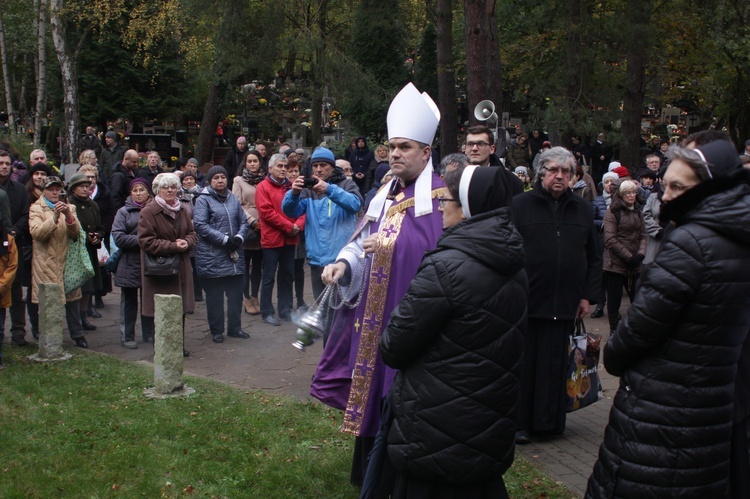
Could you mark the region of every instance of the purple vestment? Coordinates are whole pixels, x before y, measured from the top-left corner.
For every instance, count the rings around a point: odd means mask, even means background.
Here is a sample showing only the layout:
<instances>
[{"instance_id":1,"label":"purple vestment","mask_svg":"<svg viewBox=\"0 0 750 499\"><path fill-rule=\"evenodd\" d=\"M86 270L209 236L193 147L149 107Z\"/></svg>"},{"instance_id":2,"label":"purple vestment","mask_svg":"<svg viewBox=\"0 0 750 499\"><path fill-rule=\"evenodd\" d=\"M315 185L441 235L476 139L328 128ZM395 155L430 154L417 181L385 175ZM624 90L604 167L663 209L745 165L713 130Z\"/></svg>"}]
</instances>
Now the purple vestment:
<instances>
[{"instance_id":1,"label":"purple vestment","mask_svg":"<svg viewBox=\"0 0 750 499\"><path fill-rule=\"evenodd\" d=\"M438 239L442 234L442 213L438 211L438 198L443 192L441 178L433 173L431 181L433 213L415 217L414 200L415 183L407 187L395 198L393 203L377 221L370 222L370 234L378 233L379 249L365 260L366 277L361 303L354 309L342 308L336 312L330 335L313 380L310 393L325 404L345 411L342 431L365 437L376 436L380 422L380 402L390 389L396 371L384 365L380 357L379 346L380 336L392 313L406 292L411 281L416 274L425 252L434 248Z\"/></svg>"}]
</instances>

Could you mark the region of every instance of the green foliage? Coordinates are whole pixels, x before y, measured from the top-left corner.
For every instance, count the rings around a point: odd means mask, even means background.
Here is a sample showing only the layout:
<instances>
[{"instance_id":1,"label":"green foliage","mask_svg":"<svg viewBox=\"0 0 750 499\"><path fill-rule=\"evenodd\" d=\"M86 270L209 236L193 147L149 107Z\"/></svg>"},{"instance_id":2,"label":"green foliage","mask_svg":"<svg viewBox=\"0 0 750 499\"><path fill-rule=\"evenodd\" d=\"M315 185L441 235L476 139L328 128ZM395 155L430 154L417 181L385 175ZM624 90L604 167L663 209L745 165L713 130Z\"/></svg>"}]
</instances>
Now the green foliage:
<instances>
[{"instance_id":1,"label":"green foliage","mask_svg":"<svg viewBox=\"0 0 750 499\"><path fill-rule=\"evenodd\" d=\"M374 135L378 138L385 134L387 109L391 98L407 80L404 64L405 53L404 48L405 34L400 19L399 1L395 0L380 1L376 0L362 0L357 6L352 27L351 45L349 53L359 69L348 75L349 80L342 85L344 92L344 115L353 124L356 131L366 135ZM388 11L388 16L381 15Z\"/></svg>"},{"instance_id":2,"label":"green foliage","mask_svg":"<svg viewBox=\"0 0 750 499\"><path fill-rule=\"evenodd\" d=\"M103 33L94 44L86 44L80 55L78 70L81 119L83 123L103 124L107 121L113 121L123 116L138 124L151 119L161 120L177 116L198 116L202 107L201 99L194 92L196 85L185 72L176 42L161 48L162 54L158 59L152 59L148 66L136 65L132 59L132 53L123 46L122 39L115 33Z\"/></svg>"}]
</instances>

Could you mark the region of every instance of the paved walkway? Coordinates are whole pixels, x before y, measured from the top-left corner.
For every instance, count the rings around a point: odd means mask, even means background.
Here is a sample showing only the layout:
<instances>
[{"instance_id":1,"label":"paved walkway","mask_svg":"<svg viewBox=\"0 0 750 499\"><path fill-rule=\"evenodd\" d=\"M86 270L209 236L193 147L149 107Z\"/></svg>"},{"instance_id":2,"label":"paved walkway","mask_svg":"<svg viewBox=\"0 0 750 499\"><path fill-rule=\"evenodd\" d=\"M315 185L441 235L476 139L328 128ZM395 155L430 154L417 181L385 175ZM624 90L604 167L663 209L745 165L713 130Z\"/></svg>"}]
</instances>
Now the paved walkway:
<instances>
[{"instance_id":1,"label":"paved walkway","mask_svg":"<svg viewBox=\"0 0 750 499\"><path fill-rule=\"evenodd\" d=\"M292 396L302 400L315 401L308 394L312 375L322 351L322 342L316 343L302 352L292 346L296 326L286 321L276 328L261 321L260 316L251 316L243 313L242 325L252 336L246 340L225 337L224 344L212 343L206 318L205 302L199 302L194 314L186 316L186 347L192 353L185 361L185 374L214 379L247 390L260 389L274 394ZM540 466L555 480L561 482L577 495L582 496L585 491L586 483L596 459L618 380L602 370L602 381L604 389L604 398L592 406L568 415L567 429L563 435L546 439L534 439L530 445L516 447L521 455ZM139 348L133 351L120 347L118 319L119 289L104 298L106 307L100 310L104 317L90 320L99 329L86 335L92 350L113 355L125 360L149 363L153 362L153 346L141 343L141 338L137 337ZM586 319L587 331L602 334L606 337L609 329L606 317L600 319ZM306 298L308 305L313 303L309 289ZM74 349L66 334L66 346ZM623 307L624 312L628 301L625 297Z\"/></svg>"}]
</instances>

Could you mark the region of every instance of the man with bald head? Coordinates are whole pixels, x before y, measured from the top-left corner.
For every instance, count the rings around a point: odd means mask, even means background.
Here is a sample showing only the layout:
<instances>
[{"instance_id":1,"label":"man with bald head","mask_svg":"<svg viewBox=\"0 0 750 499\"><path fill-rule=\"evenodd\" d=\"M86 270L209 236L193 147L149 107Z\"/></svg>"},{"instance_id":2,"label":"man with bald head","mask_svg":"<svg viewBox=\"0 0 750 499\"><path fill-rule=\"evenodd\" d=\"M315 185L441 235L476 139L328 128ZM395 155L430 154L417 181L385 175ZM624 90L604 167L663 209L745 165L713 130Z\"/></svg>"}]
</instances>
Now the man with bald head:
<instances>
[{"instance_id":1,"label":"man with bald head","mask_svg":"<svg viewBox=\"0 0 750 499\"><path fill-rule=\"evenodd\" d=\"M241 136L236 139L236 144L228 154L223 164L223 166L227 172L228 189L231 190L235 176L241 173L242 168L244 164L244 159L247 152L247 139L243 136Z\"/></svg>"},{"instance_id":2,"label":"man with bald head","mask_svg":"<svg viewBox=\"0 0 750 499\"><path fill-rule=\"evenodd\" d=\"M120 207L124 206L126 200L129 194L129 187L130 183L136 176L136 172L138 164L138 152L132 149L128 149L124 154L122 161L117 163L115 166L111 181L111 191L114 210L117 211Z\"/></svg>"}]
</instances>

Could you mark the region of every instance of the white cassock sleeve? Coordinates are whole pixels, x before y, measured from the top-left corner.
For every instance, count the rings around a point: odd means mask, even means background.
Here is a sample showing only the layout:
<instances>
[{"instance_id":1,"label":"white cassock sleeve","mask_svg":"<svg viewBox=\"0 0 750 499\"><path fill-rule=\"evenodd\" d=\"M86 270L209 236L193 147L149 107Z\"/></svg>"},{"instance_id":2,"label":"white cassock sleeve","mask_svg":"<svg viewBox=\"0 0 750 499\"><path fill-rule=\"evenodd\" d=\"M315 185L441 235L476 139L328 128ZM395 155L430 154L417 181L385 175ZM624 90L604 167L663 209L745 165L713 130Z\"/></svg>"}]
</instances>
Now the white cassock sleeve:
<instances>
[{"instance_id":1,"label":"white cassock sleeve","mask_svg":"<svg viewBox=\"0 0 750 499\"><path fill-rule=\"evenodd\" d=\"M348 264L351 271L351 277L348 286L339 286L344 299L349 302L354 302L361 288L362 284L368 264L369 254L366 259L363 247L363 242L370 234L370 223L368 223L353 241L347 244L339 253L336 261L345 260Z\"/></svg>"}]
</instances>

